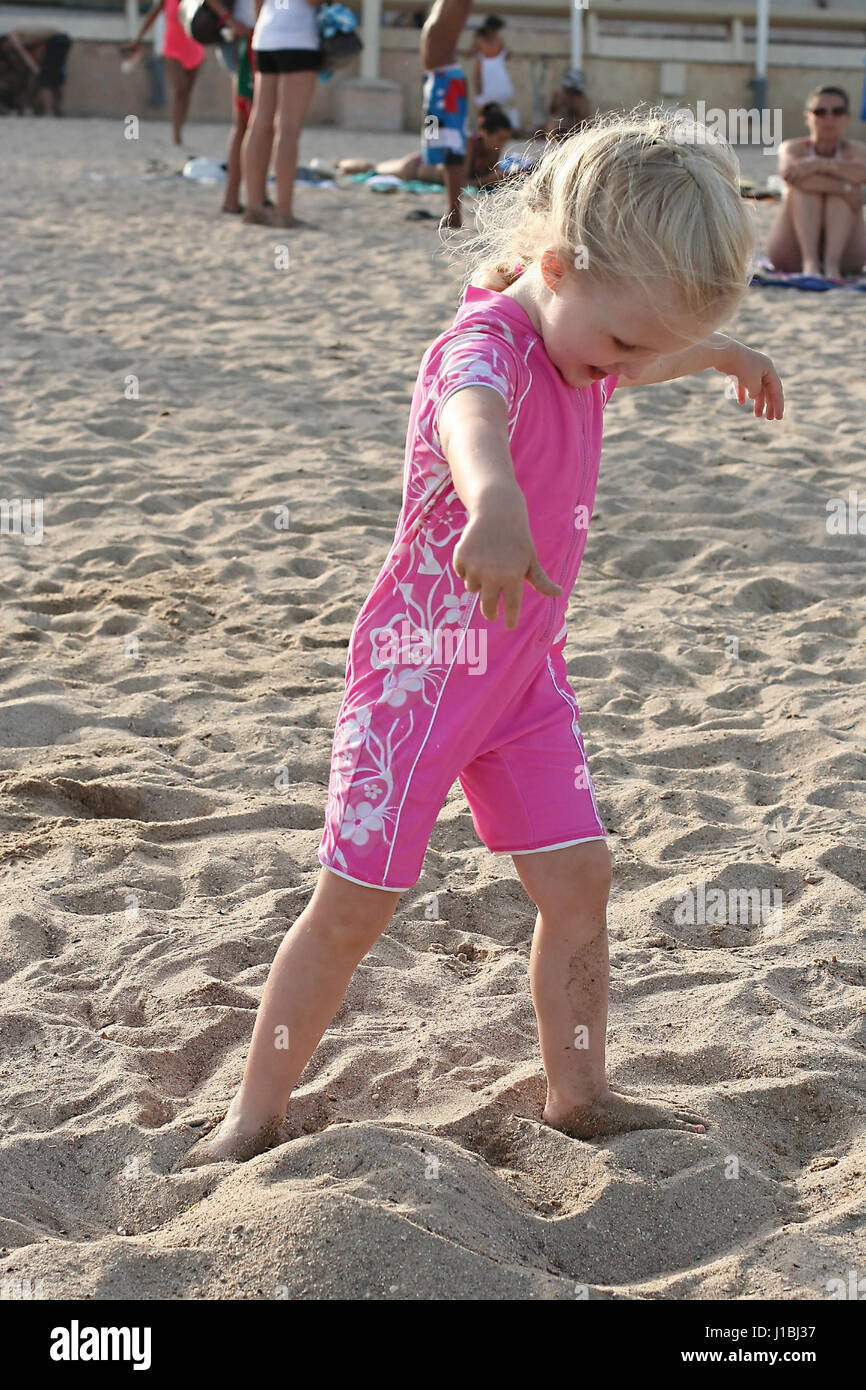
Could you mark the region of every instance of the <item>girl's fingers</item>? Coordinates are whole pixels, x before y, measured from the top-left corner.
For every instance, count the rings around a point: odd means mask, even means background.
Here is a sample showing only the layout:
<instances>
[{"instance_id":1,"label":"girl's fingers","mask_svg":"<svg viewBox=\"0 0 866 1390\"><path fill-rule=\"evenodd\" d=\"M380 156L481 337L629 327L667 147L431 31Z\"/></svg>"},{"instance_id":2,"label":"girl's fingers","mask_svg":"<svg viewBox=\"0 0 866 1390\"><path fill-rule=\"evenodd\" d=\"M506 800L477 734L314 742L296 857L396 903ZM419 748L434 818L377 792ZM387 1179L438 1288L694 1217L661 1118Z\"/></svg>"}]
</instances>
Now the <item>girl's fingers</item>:
<instances>
[{"instance_id":1,"label":"girl's fingers","mask_svg":"<svg viewBox=\"0 0 866 1390\"><path fill-rule=\"evenodd\" d=\"M506 629L512 629L516 627L518 622L522 598L522 581L511 581L503 587L503 608L504 622Z\"/></svg>"},{"instance_id":2,"label":"girl's fingers","mask_svg":"<svg viewBox=\"0 0 866 1390\"><path fill-rule=\"evenodd\" d=\"M541 566L536 557L531 564L526 576L531 585L540 592L549 596L555 596L561 593L561 586L553 582Z\"/></svg>"},{"instance_id":3,"label":"girl's fingers","mask_svg":"<svg viewBox=\"0 0 866 1390\"><path fill-rule=\"evenodd\" d=\"M488 581L481 590L481 607L483 615L491 622L496 621L498 615L500 594L502 590L502 583Z\"/></svg>"}]
</instances>

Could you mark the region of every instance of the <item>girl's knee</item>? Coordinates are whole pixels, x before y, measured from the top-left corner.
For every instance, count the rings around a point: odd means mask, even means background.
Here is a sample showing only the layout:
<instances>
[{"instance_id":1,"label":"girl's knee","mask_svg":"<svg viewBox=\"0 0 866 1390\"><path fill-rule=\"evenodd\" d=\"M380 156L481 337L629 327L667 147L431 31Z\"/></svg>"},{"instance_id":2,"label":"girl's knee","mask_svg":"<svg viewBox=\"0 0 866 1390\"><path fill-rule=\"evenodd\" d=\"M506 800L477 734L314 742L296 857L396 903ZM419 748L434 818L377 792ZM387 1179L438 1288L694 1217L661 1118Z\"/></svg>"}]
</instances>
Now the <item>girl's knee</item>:
<instances>
[{"instance_id":1,"label":"girl's knee","mask_svg":"<svg viewBox=\"0 0 866 1390\"><path fill-rule=\"evenodd\" d=\"M401 894L390 891L355 883L340 877L323 867L310 907L313 915L313 925L318 934L326 936L336 948L365 951L370 948L386 928L396 909Z\"/></svg>"},{"instance_id":2,"label":"girl's knee","mask_svg":"<svg viewBox=\"0 0 866 1390\"><path fill-rule=\"evenodd\" d=\"M605 841L601 840L576 845L536 856L529 872L518 864L518 870L526 889L542 916L572 916L576 913L603 914L610 892L612 873L611 857Z\"/></svg>"}]
</instances>

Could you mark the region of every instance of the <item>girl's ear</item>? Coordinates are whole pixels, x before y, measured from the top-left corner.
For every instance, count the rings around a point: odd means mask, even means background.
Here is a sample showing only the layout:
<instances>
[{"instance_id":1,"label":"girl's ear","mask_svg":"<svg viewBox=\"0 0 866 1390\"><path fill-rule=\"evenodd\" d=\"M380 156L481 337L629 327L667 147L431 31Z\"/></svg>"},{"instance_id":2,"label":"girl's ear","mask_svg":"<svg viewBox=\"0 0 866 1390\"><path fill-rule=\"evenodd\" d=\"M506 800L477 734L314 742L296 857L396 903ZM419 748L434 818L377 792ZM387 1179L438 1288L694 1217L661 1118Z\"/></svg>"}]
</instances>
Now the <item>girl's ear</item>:
<instances>
[{"instance_id":1,"label":"girl's ear","mask_svg":"<svg viewBox=\"0 0 866 1390\"><path fill-rule=\"evenodd\" d=\"M562 283L565 272L562 262L555 252L548 248L542 254L539 264L542 277L547 288L553 293L557 293Z\"/></svg>"}]
</instances>

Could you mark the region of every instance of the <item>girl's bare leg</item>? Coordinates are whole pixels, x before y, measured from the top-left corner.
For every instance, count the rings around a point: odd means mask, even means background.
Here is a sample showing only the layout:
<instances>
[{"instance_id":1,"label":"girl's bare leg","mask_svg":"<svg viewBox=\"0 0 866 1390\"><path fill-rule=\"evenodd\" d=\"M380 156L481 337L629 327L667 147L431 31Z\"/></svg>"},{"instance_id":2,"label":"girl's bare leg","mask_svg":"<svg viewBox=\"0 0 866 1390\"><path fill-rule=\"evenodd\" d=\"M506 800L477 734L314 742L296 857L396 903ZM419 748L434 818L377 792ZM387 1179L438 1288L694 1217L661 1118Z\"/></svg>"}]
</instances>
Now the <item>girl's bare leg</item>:
<instances>
[{"instance_id":1,"label":"girl's bare leg","mask_svg":"<svg viewBox=\"0 0 866 1390\"><path fill-rule=\"evenodd\" d=\"M176 58L164 58L164 65L170 88L170 115L172 127L173 143L177 148L182 144L183 119L183 108L182 91L184 83L185 71L181 63Z\"/></svg>"},{"instance_id":2,"label":"girl's bare leg","mask_svg":"<svg viewBox=\"0 0 866 1390\"><path fill-rule=\"evenodd\" d=\"M655 1127L703 1130L701 1117L675 1104L644 1099L607 1086L605 1052L608 1003L609 967L605 913L610 883L610 857L604 841L595 841L555 850L514 856L515 868L538 913L530 960L530 980L548 1089L543 1118L546 1123L577 1138Z\"/></svg>"},{"instance_id":3,"label":"girl's bare leg","mask_svg":"<svg viewBox=\"0 0 866 1390\"><path fill-rule=\"evenodd\" d=\"M274 217L275 225L286 227L308 225L293 216L294 181L297 167L299 142L304 120L313 96L317 76L315 72L282 73L278 77L277 115L277 130L274 160L276 183L276 207Z\"/></svg>"},{"instance_id":4,"label":"girl's bare leg","mask_svg":"<svg viewBox=\"0 0 866 1390\"><path fill-rule=\"evenodd\" d=\"M282 941L269 973L257 1015L242 1082L218 1131L195 1144L184 1161L184 1167L225 1160L243 1161L271 1145L281 1125L292 1090L341 1004L354 969L388 925L401 894L350 882L322 868L311 900Z\"/></svg>"},{"instance_id":5,"label":"girl's bare leg","mask_svg":"<svg viewBox=\"0 0 866 1390\"><path fill-rule=\"evenodd\" d=\"M466 166L464 161L459 164L444 164L444 179L448 203L448 207L440 225L444 227L455 228L461 227L462 223L460 208L460 197L465 179Z\"/></svg>"},{"instance_id":6,"label":"girl's bare leg","mask_svg":"<svg viewBox=\"0 0 866 1390\"><path fill-rule=\"evenodd\" d=\"M240 208L241 162L241 152L246 126L241 113L235 105L233 115L233 123L226 158L227 177L222 208L224 212L238 212Z\"/></svg>"},{"instance_id":7,"label":"girl's bare leg","mask_svg":"<svg viewBox=\"0 0 866 1390\"><path fill-rule=\"evenodd\" d=\"M866 255L860 253L858 265L858 250L862 251L866 237L862 211L858 214L846 200L840 196L826 195L824 247L824 273L830 279L841 279L844 273L858 274L862 268ZM858 244L858 230L860 235Z\"/></svg>"},{"instance_id":8,"label":"girl's bare leg","mask_svg":"<svg viewBox=\"0 0 866 1390\"><path fill-rule=\"evenodd\" d=\"M198 67L193 69L182 69L183 74L179 94L179 124L180 138L182 138L182 132L188 118L192 94L200 68ZM179 138L176 143L181 143Z\"/></svg>"},{"instance_id":9,"label":"girl's bare leg","mask_svg":"<svg viewBox=\"0 0 866 1390\"><path fill-rule=\"evenodd\" d=\"M277 75L256 72L254 79L254 96L252 110L242 145L241 154L242 174L247 196L247 208L245 219L251 221L269 222L270 218L265 207L266 185L274 136L274 123L277 99Z\"/></svg>"}]
</instances>

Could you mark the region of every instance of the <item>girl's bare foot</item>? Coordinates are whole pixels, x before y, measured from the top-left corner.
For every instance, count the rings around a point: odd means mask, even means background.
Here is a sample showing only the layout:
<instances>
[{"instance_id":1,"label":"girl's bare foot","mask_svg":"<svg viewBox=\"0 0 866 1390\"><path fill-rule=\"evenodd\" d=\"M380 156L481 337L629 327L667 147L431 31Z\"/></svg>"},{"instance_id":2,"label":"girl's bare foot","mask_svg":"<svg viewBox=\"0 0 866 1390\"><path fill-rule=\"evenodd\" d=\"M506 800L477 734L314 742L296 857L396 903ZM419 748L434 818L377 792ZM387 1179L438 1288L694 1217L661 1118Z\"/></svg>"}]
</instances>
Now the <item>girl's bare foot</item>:
<instances>
[{"instance_id":1,"label":"girl's bare foot","mask_svg":"<svg viewBox=\"0 0 866 1390\"><path fill-rule=\"evenodd\" d=\"M609 1088L590 1101L576 1106L561 1106L547 1102L542 1117L544 1122L574 1138L588 1139L603 1135L655 1128L675 1128L701 1133L706 1132L706 1124L700 1116L672 1102L645 1099Z\"/></svg>"},{"instance_id":2,"label":"girl's bare foot","mask_svg":"<svg viewBox=\"0 0 866 1390\"><path fill-rule=\"evenodd\" d=\"M273 1146L280 1131L282 1120L276 1117L257 1127L233 1116L231 1106L226 1116L216 1131L198 1140L176 1165L176 1169L190 1168L218 1162L244 1162Z\"/></svg>"}]
</instances>

